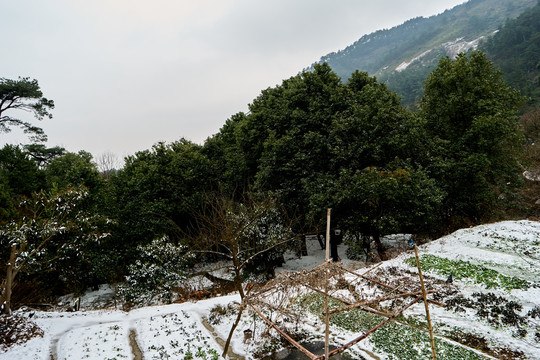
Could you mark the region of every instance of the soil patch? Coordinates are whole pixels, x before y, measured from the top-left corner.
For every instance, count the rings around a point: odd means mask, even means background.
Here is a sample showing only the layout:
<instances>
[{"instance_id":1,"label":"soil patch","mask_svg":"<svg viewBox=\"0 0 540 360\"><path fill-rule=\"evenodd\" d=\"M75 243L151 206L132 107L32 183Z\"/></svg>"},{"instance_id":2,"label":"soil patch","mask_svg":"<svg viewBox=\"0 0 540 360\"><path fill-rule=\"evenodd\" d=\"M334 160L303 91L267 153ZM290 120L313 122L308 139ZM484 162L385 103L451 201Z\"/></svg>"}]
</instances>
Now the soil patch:
<instances>
[{"instance_id":1,"label":"soil patch","mask_svg":"<svg viewBox=\"0 0 540 360\"><path fill-rule=\"evenodd\" d=\"M130 346L132 351L133 357L134 360L143 360L143 355L141 350L137 342L136 337L136 333L134 329L130 329L129 338Z\"/></svg>"}]
</instances>

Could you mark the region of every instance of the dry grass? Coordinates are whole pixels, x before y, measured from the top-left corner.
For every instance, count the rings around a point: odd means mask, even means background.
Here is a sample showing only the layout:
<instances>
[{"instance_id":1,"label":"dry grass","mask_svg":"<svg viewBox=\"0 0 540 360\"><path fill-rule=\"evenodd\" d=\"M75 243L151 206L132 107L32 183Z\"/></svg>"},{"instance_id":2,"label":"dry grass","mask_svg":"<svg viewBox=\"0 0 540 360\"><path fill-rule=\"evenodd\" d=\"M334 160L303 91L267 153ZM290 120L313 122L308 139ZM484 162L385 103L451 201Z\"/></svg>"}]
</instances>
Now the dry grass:
<instances>
[{"instance_id":1,"label":"dry grass","mask_svg":"<svg viewBox=\"0 0 540 360\"><path fill-rule=\"evenodd\" d=\"M4 352L13 345L22 344L37 336L43 337L44 331L35 324L24 317L16 315L0 315L0 335L0 352Z\"/></svg>"}]
</instances>

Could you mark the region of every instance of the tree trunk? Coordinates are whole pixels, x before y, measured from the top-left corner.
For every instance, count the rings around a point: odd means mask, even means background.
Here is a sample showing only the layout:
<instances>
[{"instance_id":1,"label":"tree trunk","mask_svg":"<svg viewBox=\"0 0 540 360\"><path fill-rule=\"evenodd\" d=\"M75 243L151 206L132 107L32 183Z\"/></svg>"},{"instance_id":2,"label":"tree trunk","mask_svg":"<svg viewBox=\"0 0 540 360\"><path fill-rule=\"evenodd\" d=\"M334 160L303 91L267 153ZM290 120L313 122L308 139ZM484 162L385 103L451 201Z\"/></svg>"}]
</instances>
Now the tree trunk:
<instances>
[{"instance_id":1,"label":"tree trunk","mask_svg":"<svg viewBox=\"0 0 540 360\"><path fill-rule=\"evenodd\" d=\"M235 283L236 289L239 293L241 298L241 303L238 315L230 330L228 337L224 346L224 350L222 356L224 358L226 358L230 343L235 330L241 319L245 306L244 297L245 299L245 294L243 290L242 283L241 270L241 266L238 260L236 252L233 252L232 257L233 257L233 261L235 276Z\"/></svg>"},{"instance_id":2,"label":"tree trunk","mask_svg":"<svg viewBox=\"0 0 540 360\"><path fill-rule=\"evenodd\" d=\"M379 232L378 231L374 231L372 235L376 246L377 252L381 260L386 260L385 249L381 241Z\"/></svg>"},{"instance_id":3,"label":"tree trunk","mask_svg":"<svg viewBox=\"0 0 540 360\"><path fill-rule=\"evenodd\" d=\"M235 330L241 319L245 306L243 302L240 306L238 315L230 330L228 337L224 346L224 348L222 356L224 358L226 358L232 338L233 335Z\"/></svg>"},{"instance_id":4,"label":"tree trunk","mask_svg":"<svg viewBox=\"0 0 540 360\"><path fill-rule=\"evenodd\" d=\"M298 237L299 239L299 245L300 243L299 249L297 254L299 258L302 256L307 256L308 254L307 248L306 237L305 235L302 235Z\"/></svg>"},{"instance_id":5,"label":"tree trunk","mask_svg":"<svg viewBox=\"0 0 540 360\"><path fill-rule=\"evenodd\" d=\"M3 309L5 314L11 314L11 299L13 284L15 273L15 268L16 246L12 244L10 255L9 262L7 266L5 282L4 280L3 284L4 286L2 290L2 303Z\"/></svg>"}]
</instances>

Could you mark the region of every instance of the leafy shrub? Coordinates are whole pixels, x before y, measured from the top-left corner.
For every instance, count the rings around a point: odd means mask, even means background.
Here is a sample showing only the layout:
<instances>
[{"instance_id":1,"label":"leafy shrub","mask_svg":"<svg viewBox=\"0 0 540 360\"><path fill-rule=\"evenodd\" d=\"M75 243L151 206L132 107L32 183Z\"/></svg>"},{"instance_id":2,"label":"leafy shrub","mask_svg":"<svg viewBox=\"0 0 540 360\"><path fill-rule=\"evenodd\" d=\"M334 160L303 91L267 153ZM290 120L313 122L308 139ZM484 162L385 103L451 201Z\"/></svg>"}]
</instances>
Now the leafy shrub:
<instances>
[{"instance_id":1,"label":"leafy shrub","mask_svg":"<svg viewBox=\"0 0 540 360\"><path fill-rule=\"evenodd\" d=\"M346 250L346 255L348 259L363 261L367 259L366 253L366 249L364 246L363 241L359 241L355 236L345 237L344 243L348 246ZM369 237L368 241L371 242L371 240Z\"/></svg>"},{"instance_id":2,"label":"leafy shrub","mask_svg":"<svg viewBox=\"0 0 540 360\"><path fill-rule=\"evenodd\" d=\"M452 260L428 254L424 254L420 258L422 269L426 271L431 271L446 276L452 274L454 279L470 279L476 283L485 285L487 289L496 288L501 288L506 290L521 289L527 289L531 286L527 281L514 277L509 277L499 273L496 270L490 269L482 265L475 265L463 260ZM416 259L412 257L405 260L405 263L412 267L416 267Z\"/></svg>"},{"instance_id":3,"label":"leafy shrub","mask_svg":"<svg viewBox=\"0 0 540 360\"><path fill-rule=\"evenodd\" d=\"M398 360L414 360L431 358L431 351L429 335L415 328L392 322L377 330L369 338L377 350L387 354L387 359ZM357 333L366 332L381 322L385 318L357 309L352 309L332 315L330 319L331 324L346 330ZM459 360L464 359L477 360L486 358L470 350L437 338L435 342L438 359L447 360ZM304 296L299 303L314 314L323 316L324 306L324 296L320 294L312 294ZM328 303L330 309L344 305L330 298Z\"/></svg>"},{"instance_id":4,"label":"leafy shrub","mask_svg":"<svg viewBox=\"0 0 540 360\"><path fill-rule=\"evenodd\" d=\"M140 305L148 304L157 297L156 300L172 302L173 290L179 286L182 281L186 279L186 269L193 256L189 254L184 246L176 246L172 244L167 236L156 239L146 246L139 246L137 249L141 257L135 261L135 263L128 266L128 274L125 279L126 281L120 288L120 292L125 298L127 302Z\"/></svg>"}]
</instances>

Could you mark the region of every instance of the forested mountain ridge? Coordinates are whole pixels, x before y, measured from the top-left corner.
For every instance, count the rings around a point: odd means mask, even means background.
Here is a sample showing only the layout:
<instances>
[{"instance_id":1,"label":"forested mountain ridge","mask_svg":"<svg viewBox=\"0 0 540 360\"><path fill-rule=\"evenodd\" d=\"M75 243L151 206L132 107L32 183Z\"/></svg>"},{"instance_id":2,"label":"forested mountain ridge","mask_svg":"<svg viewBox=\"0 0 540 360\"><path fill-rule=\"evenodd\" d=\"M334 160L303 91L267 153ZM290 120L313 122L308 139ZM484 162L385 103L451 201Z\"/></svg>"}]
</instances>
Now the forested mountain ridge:
<instances>
[{"instance_id":1,"label":"forested mountain ridge","mask_svg":"<svg viewBox=\"0 0 540 360\"><path fill-rule=\"evenodd\" d=\"M535 7L527 10L515 19L507 21L496 34L480 44L479 49L485 51L490 59L502 70L505 79L507 83L515 88L520 90L523 95L528 97L531 104L537 104L540 98L540 0Z\"/></svg>"},{"instance_id":2,"label":"forested mountain ridge","mask_svg":"<svg viewBox=\"0 0 540 360\"><path fill-rule=\"evenodd\" d=\"M453 57L459 52L475 48L481 40L492 35L509 19L514 19L536 4L538 0L518 0L514 1L494 0L471 0L442 13L428 18L420 17L409 20L402 24L390 29L380 30L364 36L345 49L322 56L319 62L327 62L337 74L345 80L356 70L364 71L376 76L401 96L404 104L411 105L421 96L422 84L428 73L436 67L439 58L446 55Z\"/></svg>"}]
</instances>

